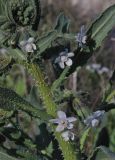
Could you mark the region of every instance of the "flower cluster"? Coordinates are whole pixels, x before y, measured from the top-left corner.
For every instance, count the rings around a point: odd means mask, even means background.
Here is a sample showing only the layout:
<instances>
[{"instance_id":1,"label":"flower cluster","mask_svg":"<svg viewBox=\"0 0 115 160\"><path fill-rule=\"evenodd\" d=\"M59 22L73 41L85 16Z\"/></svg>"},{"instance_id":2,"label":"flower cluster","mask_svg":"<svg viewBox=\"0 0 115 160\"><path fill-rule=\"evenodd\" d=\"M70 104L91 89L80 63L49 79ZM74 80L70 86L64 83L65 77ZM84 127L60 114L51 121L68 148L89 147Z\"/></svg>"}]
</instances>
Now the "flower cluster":
<instances>
[{"instance_id":1,"label":"flower cluster","mask_svg":"<svg viewBox=\"0 0 115 160\"><path fill-rule=\"evenodd\" d=\"M59 65L60 68L63 69L67 66L69 66L70 67L73 63L71 59L72 56L73 58L74 54L73 52L68 52L68 49L64 50L66 51L61 52L57 58L56 58L54 63Z\"/></svg>"},{"instance_id":2,"label":"flower cluster","mask_svg":"<svg viewBox=\"0 0 115 160\"><path fill-rule=\"evenodd\" d=\"M57 124L56 132L62 132L62 137L63 137L65 141L72 140L74 140L74 133L70 131L73 127L74 126L72 122L75 122L77 119L74 117L67 117L65 113L62 111L58 111L57 114L58 118L56 119L51 119L50 122L56 124Z\"/></svg>"},{"instance_id":3,"label":"flower cluster","mask_svg":"<svg viewBox=\"0 0 115 160\"><path fill-rule=\"evenodd\" d=\"M32 53L37 49L35 43L34 45L34 41L35 41L33 37L31 37L27 40L21 41L19 45L22 50L28 53Z\"/></svg>"},{"instance_id":4,"label":"flower cluster","mask_svg":"<svg viewBox=\"0 0 115 160\"><path fill-rule=\"evenodd\" d=\"M96 72L100 75L104 74L105 72L110 78L112 73L112 72L109 68L105 67L103 67L99 64L93 63L94 64L87 65L86 68L88 70L91 72Z\"/></svg>"},{"instance_id":5,"label":"flower cluster","mask_svg":"<svg viewBox=\"0 0 115 160\"><path fill-rule=\"evenodd\" d=\"M50 122L56 124L57 124L56 131L57 132L61 132L61 134L63 138L65 141L74 140L75 136L73 132L70 130L73 129L74 126L73 123L74 122L77 120L75 117L67 117L65 113L62 111L58 111L57 114L58 118L54 119L51 119ZM104 115L105 111L103 109L102 111L98 110L99 111L94 112L84 120L84 124L88 127L95 128L93 127L98 127L101 122L102 119Z\"/></svg>"},{"instance_id":6,"label":"flower cluster","mask_svg":"<svg viewBox=\"0 0 115 160\"><path fill-rule=\"evenodd\" d=\"M93 112L93 114L87 117L84 121L84 122L87 126L88 127L97 127L101 121L104 115L105 111L103 109L102 111L98 110L99 111Z\"/></svg>"}]
</instances>

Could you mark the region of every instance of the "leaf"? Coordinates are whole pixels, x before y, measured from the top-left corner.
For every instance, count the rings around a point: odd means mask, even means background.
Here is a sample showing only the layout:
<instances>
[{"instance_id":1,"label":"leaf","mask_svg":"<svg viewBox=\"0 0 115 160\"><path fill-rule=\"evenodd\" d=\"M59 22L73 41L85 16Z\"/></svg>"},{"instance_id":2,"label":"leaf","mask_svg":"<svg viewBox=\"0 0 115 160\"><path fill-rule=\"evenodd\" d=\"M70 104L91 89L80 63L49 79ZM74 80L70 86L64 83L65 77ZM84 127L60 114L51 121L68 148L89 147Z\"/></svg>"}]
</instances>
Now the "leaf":
<instances>
[{"instance_id":1,"label":"leaf","mask_svg":"<svg viewBox=\"0 0 115 160\"><path fill-rule=\"evenodd\" d=\"M99 148L98 146L99 152L97 153L96 160L102 160L100 159L105 160L115 160L115 153L114 153L110 150L108 150L110 149L104 146L100 146Z\"/></svg>"},{"instance_id":2,"label":"leaf","mask_svg":"<svg viewBox=\"0 0 115 160\"><path fill-rule=\"evenodd\" d=\"M13 112L11 111L7 111L0 108L0 123L1 123L5 122L3 121L12 116Z\"/></svg>"},{"instance_id":3,"label":"leaf","mask_svg":"<svg viewBox=\"0 0 115 160\"><path fill-rule=\"evenodd\" d=\"M9 55L13 58L17 60L27 60L27 55L25 54L24 56L24 54L21 50L17 49L8 48L7 50L8 50Z\"/></svg>"},{"instance_id":4,"label":"leaf","mask_svg":"<svg viewBox=\"0 0 115 160\"><path fill-rule=\"evenodd\" d=\"M52 141L45 150L42 150L42 154L47 155L52 158L53 148L53 146Z\"/></svg>"},{"instance_id":5,"label":"leaf","mask_svg":"<svg viewBox=\"0 0 115 160\"><path fill-rule=\"evenodd\" d=\"M4 7L5 1L4 0L0 0L0 14L3 14L4 12Z\"/></svg>"},{"instance_id":6,"label":"leaf","mask_svg":"<svg viewBox=\"0 0 115 160\"><path fill-rule=\"evenodd\" d=\"M55 40L57 36L57 32L54 30L52 31L51 31L46 35L40 38L37 43L39 49L38 53L40 56L40 53L44 52L49 46L50 48L51 43Z\"/></svg>"},{"instance_id":7,"label":"leaf","mask_svg":"<svg viewBox=\"0 0 115 160\"><path fill-rule=\"evenodd\" d=\"M113 109L115 109L115 103L105 103L101 105L98 107L98 110L103 110L107 112Z\"/></svg>"},{"instance_id":8,"label":"leaf","mask_svg":"<svg viewBox=\"0 0 115 160\"><path fill-rule=\"evenodd\" d=\"M17 159L10 156L2 152L0 152L0 160L17 160Z\"/></svg>"},{"instance_id":9,"label":"leaf","mask_svg":"<svg viewBox=\"0 0 115 160\"><path fill-rule=\"evenodd\" d=\"M67 72L68 72L69 68L67 66L63 71L58 79L54 81L54 83L52 85L51 90L54 91L62 85L64 80L65 80Z\"/></svg>"},{"instance_id":10,"label":"leaf","mask_svg":"<svg viewBox=\"0 0 115 160\"><path fill-rule=\"evenodd\" d=\"M111 6L103 12L101 16L97 19L92 24L87 33L87 34L91 36L91 38L94 42L95 43L95 47L94 47L95 49L99 47L101 44L101 43L107 35L108 33L112 28L115 24L115 5L113 5Z\"/></svg>"},{"instance_id":11,"label":"leaf","mask_svg":"<svg viewBox=\"0 0 115 160\"><path fill-rule=\"evenodd\" d=\"M9 89L0 87L0 108L6 110L10 111L15 110L13 111L17 110L21 110L26 112L32 116L35 117L39 118L44 119L46 120L48 117L48 116L44 110L40 110L36 108L38 107L33 107L30 103L25 100L13 91Z\"/></svg>"},{"instance_id":12,"label":"leaf","mask_svg":"<svg viewBox=\"0 0 115 160\"><path fill-rule=\"evenodd\" d=\"M88 130L85 130L80 139L80 148L82 151L86 140L86 138L87 138L89 134L90 128L86 129Z\"/></svg>"},{"instance_id":13,"label":"leaf","mask_svg":"<svg viewBox=\"0 0 115 160\"><path fill-rule=\"evenodd\" d=\"M26 84L24 76L23 78L18 78L16 84L15 82L14 88L16 92L17 93L21 96L25 96L24 95L26 91Z\"/></svg>"},{"instance_id":14,"label":"leaf","mask_svg":"<svg viewBox=\"0 0 115 160\"><path fill-rule=\"evenodd\" d=\"M60 32L64 33L68 32L69 27L70 23L69 19L67 17L66 18L62 12L58 17L57 20L55 28L56 31L57 29L57 32L62 33Z\"/></svg>"},{"instance_id":15,"label":"leaf","mask_svg":"<svg viewBox=\"0 0 115 160\"><path fill-rule=\"evenodd\" d=\"M31 89L29 96L27 98L29 102L30 102L35 106L41 106L41 101L40 96L38 90L34 85Z\"/></svg>"},{"instance_id":16,"label":"leaf","mask_svg":"<svg viewBox=\"0 0 115 160\"><path fill-rule=\"evenodd\" d=\"M10 56L0 54L0 72L4 70L4 68L6 68L9 64L11 61L11 57L8 57Z\"/></svg>"}]
</instances>

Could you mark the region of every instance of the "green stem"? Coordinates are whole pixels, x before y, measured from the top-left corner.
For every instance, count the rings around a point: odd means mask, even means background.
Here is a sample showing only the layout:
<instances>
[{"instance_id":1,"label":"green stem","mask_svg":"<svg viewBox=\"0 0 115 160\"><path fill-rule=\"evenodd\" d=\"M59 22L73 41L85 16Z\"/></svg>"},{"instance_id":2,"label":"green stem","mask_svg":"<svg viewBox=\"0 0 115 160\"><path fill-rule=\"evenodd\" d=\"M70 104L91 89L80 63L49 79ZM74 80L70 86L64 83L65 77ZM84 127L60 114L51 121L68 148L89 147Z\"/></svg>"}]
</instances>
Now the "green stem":
<instances>
[{"instance_id":1,"label":"green stem","mask_svg":"<svg viewBox=\"0 0 115 160\"><path fill-rule=\"evenodd\" d=\"M44 78L38 65L34 64L31 63L31 64L24 63L23 65L25 66L27 70L31 73L37 84L39 88L39 90L41 94L42 100L43 98L43 102L46 107L47 113L53 117L56 117L57 107L55 103L53 102L52 93L51 93L49 88L46 84L44 80ZM63 154L64 160L79 160L79 159L76 153L75 153L73 145L69 142L65 142L62 137L60 133L56 132L55 131L55 127L53 126L54 133L57 140L58 140L60 149L61 149Z\"/></svg>"}]
</instances>

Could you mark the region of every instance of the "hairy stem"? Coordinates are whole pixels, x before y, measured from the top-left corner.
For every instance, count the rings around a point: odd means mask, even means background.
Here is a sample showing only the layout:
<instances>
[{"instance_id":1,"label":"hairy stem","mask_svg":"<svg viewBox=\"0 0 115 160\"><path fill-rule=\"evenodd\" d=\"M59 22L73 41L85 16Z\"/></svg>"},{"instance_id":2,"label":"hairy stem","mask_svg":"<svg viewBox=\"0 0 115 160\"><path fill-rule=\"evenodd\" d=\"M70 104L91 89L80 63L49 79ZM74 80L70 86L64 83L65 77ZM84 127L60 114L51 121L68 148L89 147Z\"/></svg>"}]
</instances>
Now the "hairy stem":
<instances>
[{"instance_id":1,"label":"hairy stem","mask_svg":"<svg viewBox=\"0 0 115 160\"><path fill-rule=\"evenodd\" d=\"M53 101L52 94L49 88L46 83L45 84L44 78L40 69L38 65L30 63L29 64L25 63L24 64L24 65L26 68L31 74L35 80L39 88L40 93L43 100L43 102L46 107L46 109L47 113L53 117L57 116L56 115L56 110L57 106L56 105ZM73 145L69 142L65 142L61 136L61 134L56 132L55 133L55 128L54 126L52 127L56 138L58 140L60 149L61 149L63 154L64 160L77 160L79 159L76 153L75 153Z\"/></svg>"}]
</instances>

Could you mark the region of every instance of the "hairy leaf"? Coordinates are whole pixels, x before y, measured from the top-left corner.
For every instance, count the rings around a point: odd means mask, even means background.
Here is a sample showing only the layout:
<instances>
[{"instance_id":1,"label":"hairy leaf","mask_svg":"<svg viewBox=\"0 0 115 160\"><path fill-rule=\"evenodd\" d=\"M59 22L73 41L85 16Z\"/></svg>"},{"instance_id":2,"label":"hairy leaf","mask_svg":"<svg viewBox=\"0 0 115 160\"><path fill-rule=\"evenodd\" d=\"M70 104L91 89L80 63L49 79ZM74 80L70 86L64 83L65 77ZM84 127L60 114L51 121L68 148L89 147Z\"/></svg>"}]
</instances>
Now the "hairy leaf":
<instances>
[{"instance_id":1,"label":"hairy leaf","mask_svg":"<svg viewBox=\"0 0 115 160\"><path fill-rule=\"evenodd\" d=\"M99 18L94 21L89 29L87 34L91 36L91 38L94 42L95 43L95 47L94 47L95 49L99 47L101 44L101 43L107 35L108 33L112 28L115 24L115 5L112 6L105 10Z\"/></svg>"},{"instance_id":2,"label":"hairy leaf","mask_svg":"<svg viewBox=\"0 0 115 160\"><path fill-rule=\"evenodd\" d=\"M10 56L16 60L26 60L27 58L27 57L23 52L18 49L16 49L8 48L8 52Z\"/></svg>"},{"instance_id":3,"label":"hairy leaf","mask_svg":"<svg viewBox=\"0 0 115 160\"><path fill-rule=\"evenodd\" d=\"M57 33L54 29L53 31L51 31L46 35L40 38L37 43L38 47L38 53L40 56L40 53L44 52L46 49L50 47L52 42L56 39L57 35Z\"/></svg>"},{"instance_id":4,"label":"hairy leaf","mask_svg":"<svg viewBox=\"0 0 115 160\"><path fill-rule=\"evenodd\" d=\"M80 149L83 150L84 145L87 137L88 137L90 129L89 127L86 131L85 130L81 137L80 142Z\"/></svg>"},{"instance_id":5,"label":"hairy leaf","mask_svg":"<svg viewBox=\"0 0 115 160\"><path fill-rule=\"evenodd\" d=\"M46 113L44 112L46 111L39 110L31 105L30 103L25 100L13 91L12 90L0 87L0 108L4 109L5 110L10 110L8 111L14 110L14 111L16 110L20 110L24 111L33 116L36 117L44 119L47 119L48 117Z\"/></svg>"},{"instance_id":6,"label":"hairy leaf","mask_svg":"<svg viewBox=\"0 0 115 160\"><path fill-rule=\"evenodd\" d=\"M10 156L5 153L1 152L0 153L0 160L17 160L17 159Z\"/></svg>"},{"instance_id":7,"label":"hairy leaf","mask_svg":"<svg viewBox=\"0 0 115 160\"><path fill-rule=\"evenodd\" d=\"M57 20L55 28L56 31L57 29L57 33L58 32L62 33L60 32L64 33L68 32L70 22L68 18L66 17L65 16L62 12L58 17Z\"/></svg>"}]
</instances>

